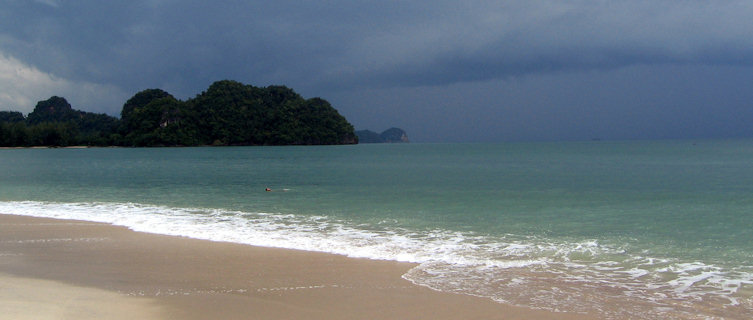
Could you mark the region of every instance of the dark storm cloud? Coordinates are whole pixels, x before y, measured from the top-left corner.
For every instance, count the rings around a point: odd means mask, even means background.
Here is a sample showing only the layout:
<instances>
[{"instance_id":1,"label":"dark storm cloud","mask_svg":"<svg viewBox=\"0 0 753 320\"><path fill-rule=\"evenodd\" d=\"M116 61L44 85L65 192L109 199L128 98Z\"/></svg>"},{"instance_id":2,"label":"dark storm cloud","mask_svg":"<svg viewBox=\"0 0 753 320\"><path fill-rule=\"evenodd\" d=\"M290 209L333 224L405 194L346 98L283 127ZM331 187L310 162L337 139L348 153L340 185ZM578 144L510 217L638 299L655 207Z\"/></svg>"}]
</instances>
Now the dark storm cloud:
<instances>
[{"instance_id":1,"label":"dark storm cloud","mask_svg":"<svg viewBox=\"0 0 753 320\"><path fill-rule=\"evenodd\" d=\"M257 85L286 84L308 95L318 95L344 102L340 109L358 121L373 123L367 116L396 111L373 103L356 104L357 96L378 92L406 95L402 106L420 109L431 102L407 92L416 89L432 92L431 87L460 90L451 94L462 96L466 84L489 89L488 83L505 86L508 80L564 74L592 77L594 72L616 75L622 68L656 66L656 77L670 66L747 68L753 64L753 1L607 1L603 0L463 1L251 1L140 0L124 1L7 0L0 2L0 61L4 70L25 70L13 88L39 86L74 91L79 85L110 90L114 106L96 108L112 113L119 109L122 98L147 87L160 87L184 99L199 92L218 79L233 79ZM481 115L508 116L514 112L463 96L463 105ZM29 101L33 90L18 89L0 96L0 101ZM507 104L519 104L526 98L518 97ZM451 119L436 119L451 128ZM108 99L101 97L97 103L106 104ZM446 114L456 113L447 105ZM549 120L541 115L539 124Z\"/></svg>"},{"instance_id":2,"label":"dark storm cloud","mask_svg":"<svg viewBox=\"0 0 753 320\"><path fill-rule=\"evenodd\" d=\"M399 1L78 1L48 1L44 2L6 1L2 22L5 37L11 39L2 46L18 58L61 76L136 85L147 77L181 82L183 77L197 77L204 81L221 74L280 81L295 77L307 82L346 86L355 82L373 85L430 84L492 79L506 76L586 68L609 68L642 63L750 63L753 49L749 30L753 30L752 5L745 1Z\"/></svg>"},{"instance_id":3,"label":"dark storm cloud","mask_svg":"<svg viewBox=\"0 0 753 320\"><path fill-rule=\"evenodd\" d=\"M390 47L391 43L399 46L392 51L388 49L375 56L369 56L370 48L359 52L367 60L382 61L379 69L366 78L388 83L401 82L415 85L453 83L538 73L588 69L607 69L638 64L750 64L753 59L753 42L749 30L753 30L753 20L745 18L753 13L753 5L747 2L661 1L522 1L472 6L452 14L449 7L444 18L407 25L402 33L381 42L369 43L369 47ZM365 71L354 76L359 78Z\"/></svg>"}]
</instances>

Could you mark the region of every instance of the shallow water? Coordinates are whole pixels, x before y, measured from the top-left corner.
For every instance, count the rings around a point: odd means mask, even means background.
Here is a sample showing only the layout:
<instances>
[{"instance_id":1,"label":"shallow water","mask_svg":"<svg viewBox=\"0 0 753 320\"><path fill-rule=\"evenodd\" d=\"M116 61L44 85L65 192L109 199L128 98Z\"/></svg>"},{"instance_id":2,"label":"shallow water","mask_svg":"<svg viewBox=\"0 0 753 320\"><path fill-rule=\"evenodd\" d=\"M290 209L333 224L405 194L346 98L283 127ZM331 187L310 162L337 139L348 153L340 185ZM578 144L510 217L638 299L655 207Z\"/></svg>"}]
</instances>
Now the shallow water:
<instances>
[{"instance_id":1,"label":"shallow water","mask_svg":"<svg viewBox=\"0 0 753 320\"><path fill-rule=\"evenodd\" d=\"M512 304L557 311L596 312L604 318L744 318L753 311L753 198L753 140L729 141L647 141L472 144L412 144L297 147L183 148L133 149L50 149L0 150L0 212L110 222L142 231L252 244L337 253L351 256L416 262L421 264L404 276L407 280L439 290L482 296Z\"/></svg>"}]
</instances>

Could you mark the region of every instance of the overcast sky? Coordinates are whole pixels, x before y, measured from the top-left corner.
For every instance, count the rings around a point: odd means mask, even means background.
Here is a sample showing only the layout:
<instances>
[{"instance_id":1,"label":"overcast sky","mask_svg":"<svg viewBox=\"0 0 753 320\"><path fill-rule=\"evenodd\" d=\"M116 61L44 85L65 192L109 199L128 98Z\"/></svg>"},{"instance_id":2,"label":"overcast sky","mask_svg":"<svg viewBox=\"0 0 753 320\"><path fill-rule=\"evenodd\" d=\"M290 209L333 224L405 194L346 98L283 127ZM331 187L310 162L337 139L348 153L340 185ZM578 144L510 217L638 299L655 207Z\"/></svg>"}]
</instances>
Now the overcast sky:
<instances>
[{"instance_id":1,"label":"overcast sky","mask_svg":"<svg viewBox=\"0 0 753 320\"><path fill-rule=\"evenodd\" d=\"M404 128L413 141L473 141L753 137L753 1L697 0L530 0L508 1L385 0L255 1L132 0L122 1L80 0L0 0L0 110L32 111L37 102L56 95L65 97L76 109L118 115L125 100L146 88L162 88L180 99L192 98L217 80L230 79L258 86L281 84L292 88L305 97L321 97L327 100L358 129L370 129L379 132L393 126Z\"/></svg>"}]
</instances>

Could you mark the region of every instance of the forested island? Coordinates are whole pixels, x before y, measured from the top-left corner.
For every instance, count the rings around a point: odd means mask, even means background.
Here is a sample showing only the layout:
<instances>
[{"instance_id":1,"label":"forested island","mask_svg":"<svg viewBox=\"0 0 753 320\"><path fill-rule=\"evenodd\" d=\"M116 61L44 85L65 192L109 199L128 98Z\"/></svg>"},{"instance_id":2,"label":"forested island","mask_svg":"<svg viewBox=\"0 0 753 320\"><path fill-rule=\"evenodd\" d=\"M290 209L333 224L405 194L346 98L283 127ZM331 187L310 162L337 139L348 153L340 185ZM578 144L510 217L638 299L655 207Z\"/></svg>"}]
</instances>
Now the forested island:
<instances>
[{"instance_id":1,"label":"forested island","mask_svg":"<svg viewBox=\"0 0 753 320\"><path fill-rule=\"evenodd\" d=\"M320 98L305 99L290 88L283 86L256 87L231 80L216 81L205 91L186 101L181 101L161 89L148 89L137 93L123 105L120 118L107 115L75 110L64 98L55 96L45 101L40 101L28 116L16 111L0 111L0 147L64 146L115 146L138 147L182 146L299 145L356 144L358 140L352 125L325 100Z\"/></svg>"},{"instance_id":2,"label":"forested island","mask_svg":"<svg viewBox=\"0 0 753 320\"><path fill-rule=\"evenodd\" d=\"M360 143L408 143L409 141L406 132L402 129L393 127L384 131L381 133L377 133L373 131L369 130L361 130L354 132L357 136Z\"/></svg>"}]
</instances>

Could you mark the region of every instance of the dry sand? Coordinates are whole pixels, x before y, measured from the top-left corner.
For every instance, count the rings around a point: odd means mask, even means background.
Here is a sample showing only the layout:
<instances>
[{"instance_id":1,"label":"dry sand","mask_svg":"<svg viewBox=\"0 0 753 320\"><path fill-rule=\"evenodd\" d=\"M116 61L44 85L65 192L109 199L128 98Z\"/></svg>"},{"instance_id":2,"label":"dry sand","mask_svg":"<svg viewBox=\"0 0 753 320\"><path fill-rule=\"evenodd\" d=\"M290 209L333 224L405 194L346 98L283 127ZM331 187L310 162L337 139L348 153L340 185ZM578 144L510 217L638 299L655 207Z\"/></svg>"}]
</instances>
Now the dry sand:
<instances>
[{"instance_id":1,"label":"dry sand","mask_svg":"<svg viewBox=\"0 0 753 320\"><path fill-rule=\"evenodd\" d=\"M91 222L0 215L0 319L591 319L588 315L553 313L509 306L482 298L439 292L415 285L400 277L414 264L349 258L336 255L207 241L134 232L126 228Z\"/></svg>"}]
</instances>

